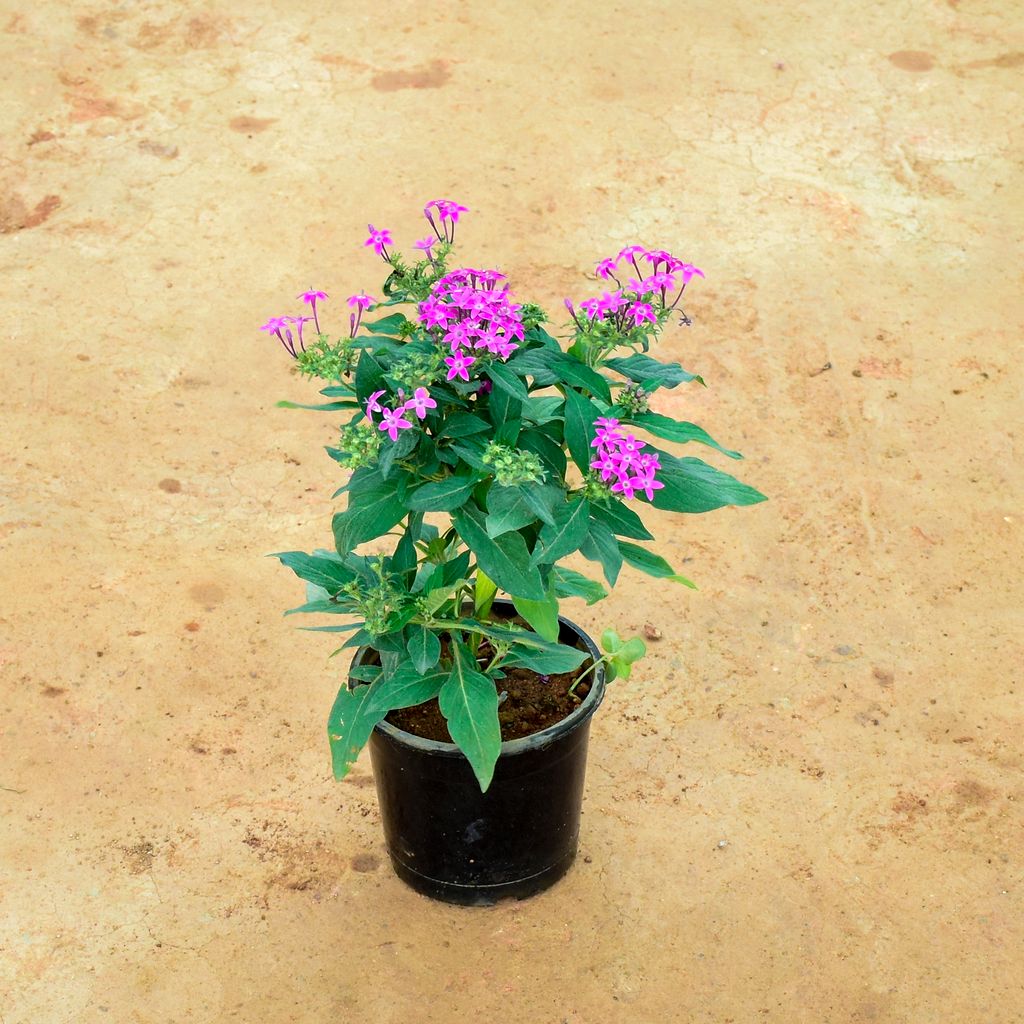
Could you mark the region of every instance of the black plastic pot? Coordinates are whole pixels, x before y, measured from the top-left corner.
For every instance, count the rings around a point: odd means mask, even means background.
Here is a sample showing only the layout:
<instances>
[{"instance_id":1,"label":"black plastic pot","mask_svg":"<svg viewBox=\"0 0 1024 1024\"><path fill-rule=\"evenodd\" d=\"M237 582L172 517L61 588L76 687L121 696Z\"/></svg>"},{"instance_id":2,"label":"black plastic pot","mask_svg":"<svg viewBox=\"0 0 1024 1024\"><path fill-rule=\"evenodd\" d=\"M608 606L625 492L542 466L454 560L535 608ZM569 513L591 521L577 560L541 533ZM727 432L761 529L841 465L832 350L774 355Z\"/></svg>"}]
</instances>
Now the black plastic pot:
<instances>
[{"instance_id":1,"label":"black plastic pot","mask_svg":"<svg viewBox=\"0 0 1024 1024\"><path fill-rule=\"evenodd\" d=\"M541 732L503 744L490 787L483 794L467 759L454 744L420 738L382 721L371 736L370 749L387 848L396 874L416 890L436 899L464 905L489 905L504 897L524 898L548 888L568 871L577 852L590 720L604 696L604 669L599 665L584 703L566 718ZM595 660L601 656L591 639L574 624L561 617L561 643L585 646ZM359 664L367 652L360 648L352 664Z\"/></svg>"}]
</instances>

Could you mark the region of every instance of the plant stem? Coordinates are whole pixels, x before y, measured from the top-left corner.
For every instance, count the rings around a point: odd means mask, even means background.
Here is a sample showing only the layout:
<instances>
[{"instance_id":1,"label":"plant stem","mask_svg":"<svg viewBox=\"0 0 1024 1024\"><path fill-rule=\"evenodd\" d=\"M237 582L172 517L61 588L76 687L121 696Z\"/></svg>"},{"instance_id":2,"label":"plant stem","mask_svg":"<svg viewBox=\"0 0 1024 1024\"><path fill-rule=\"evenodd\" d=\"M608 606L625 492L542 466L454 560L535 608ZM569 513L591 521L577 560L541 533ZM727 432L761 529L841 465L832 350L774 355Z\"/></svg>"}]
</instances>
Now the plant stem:
<instances>
[{"instance_id":1,"label":"plant stem","mask_svg":"<svg viewBox=\"0 0 1024 1024\"><path fill-rule=\"evenodd\" d=\"M592 662L590 667L580 674L569 688L568 693L574 697L576 688L580 684L589 673L596 670L597 666L608 661L607 657L602 657Z\"/></svg>"}]
</instances>

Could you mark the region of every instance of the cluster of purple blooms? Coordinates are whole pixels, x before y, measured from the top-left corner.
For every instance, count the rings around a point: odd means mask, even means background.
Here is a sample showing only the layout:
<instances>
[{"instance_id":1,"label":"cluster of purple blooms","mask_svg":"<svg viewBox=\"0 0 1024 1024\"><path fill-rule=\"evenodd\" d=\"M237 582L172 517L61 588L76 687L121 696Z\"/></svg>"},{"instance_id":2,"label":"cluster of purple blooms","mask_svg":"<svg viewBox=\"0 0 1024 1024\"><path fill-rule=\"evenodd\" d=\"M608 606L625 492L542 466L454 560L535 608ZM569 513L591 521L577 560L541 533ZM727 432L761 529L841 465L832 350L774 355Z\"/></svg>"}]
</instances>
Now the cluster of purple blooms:
<instances>
[{"instance_id":1,"label":"cluster of purple blooms","mask_svg":"<svg viewBox=\"0 0 1024 1024\"><path fill-rule=\"evenodd\" d=\"M329 297L325 292L318 290L310 290L296 296L312 307L310 316L293 316L271 317L259 330L274 334L293 358L297 358L296 343L302 352L307 351L303 339L303 325L313 320L318 336L321 332L316 307L317 301L326 301ZM360 324L363 312L378 301L364 293L348 297L347 304L356 311L350 314L350 336L354 338ZM293 335L292 327L296 328Z\"/></svg>"},{"instance_id":2,"label":"cluster of purple blooms","mask_svg":"<svg viewBox=\"0 0 1024 1024\"><path fill-rule=\"evenodd\" d=\"M661 468L658 454L645 454L640 451L647 445L630 434L623 434L619 429L620 423L616 418L604 417L595 421L596 437L592 444L596 449L596 459L591 462L591 468L599 473L601 480L605 483L611 482L611 491L627 499L633 498L636 492L643 492L649 501L653 499L655 490L663 488L663 484L655 479L655 473Z\"/></svg>"},{"instance_id":3,"label":"cluster of purple blooms","mask_svg":"<svg viewBox=\"0 0 1024 1024\"><path fill-rule=\"evenodd\" d=\"M371 394L366 401L366 410L367 418L371 424L375 422L373 417L376 412L382 416L377 429L387 433L392 441L396 441L401 430L410 429L415 425L405 417L405 412L414 412L421 421L425 418L429 409L437 408L437 404L426 387L417 387L414 392L413 397L404 401L404 393L400 388L398 393L399 403L393 408L381 405L379 400L385 394L385 390L379 390Z\"/></svg>"},{"instance_id":4,"label":"cluster of purple blooms","mask_svg":"<svg viewBox=\"0 0 1024 1024\"><path fill-rule=\"evenodd\" d=\"M520 314L521 306L510 301L508 286L496 287L506 276L495 270L480 270L465 268L451 271L432 285L430 297L419 305L419 320L450 348L450 354L443 361L448 368L447 381L458 379L469 382L469 370L477 360L477 353L485 351L502 360L507 359L519 346L514 339L523 340L524 330Z\"/></svg>"},{"instance_id":5,"label":"cluster of purple blooms","mask_svg":"<svg viewBox=\"0 0 1024 1024\"><path fill-rule=\"evenodd\" d=\"M660 293L660 307L669 312L677 306L690 279L695 276L704 277L703 271L691 264L683 262L664 250L649 250L642 246L633 245L623 248L615 258L609 257L598 262L596 273L601 279L614 281L618 289L581 302L579 307L589 320L608 320L620 331L646 323L657 324L657 314L651 299ZM566 299L564 303L581 331L583 326L570 300ZM647 274L642 270L638 259L649 264ZM678 287L678 292L670 303L667 295ZM628 277L624 285L620 279L632 273L636 275Z\"/></svg>"}]
</instances>

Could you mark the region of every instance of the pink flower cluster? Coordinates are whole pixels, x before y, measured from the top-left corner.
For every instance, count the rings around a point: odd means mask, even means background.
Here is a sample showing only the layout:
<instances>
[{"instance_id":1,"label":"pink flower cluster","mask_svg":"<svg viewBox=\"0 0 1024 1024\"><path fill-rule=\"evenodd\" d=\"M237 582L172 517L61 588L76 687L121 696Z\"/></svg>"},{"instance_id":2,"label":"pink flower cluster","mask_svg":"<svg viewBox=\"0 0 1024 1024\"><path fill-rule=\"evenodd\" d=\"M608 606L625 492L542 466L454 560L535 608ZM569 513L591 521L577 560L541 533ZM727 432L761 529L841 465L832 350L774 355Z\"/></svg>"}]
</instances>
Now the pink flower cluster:
<instances>
[{"instance_id":1,"label":"pink flower cluster","mask_svg":"<svg viewBox=\"0 0 1024 1024\"><path fill-rule=\"evenodd\" d=\"M633 498L636 492L643 492L649 501L653 499L655 490L663 488L664 484L655 479L655 472L661 468L658 455L640 453L646 444L630 434L624 434L618 429L620 424L616 418L600 418L595 421L596 437L592 444L596 449L596 458L591 464L591 468L599 472L602 482L612 481L611 490L627 499Z\"/></svg>"},{"instance_id":2,"label":"pink flower cluster","mask_svg":"<svg viewBox=\"0 0 1024 1024\"><path fill-rule=\"evenodd\" d=\"M374 422L373 413L381 413L381 421L378 425L378 429L387 433L392 441L396 441L401 430L410 429L415 425L405 418L405 413L412 411L421 421L426 417L428 409L435 409L437 405L426 387L417 387L413 397L390 408L380 404L379 399L385 394L385 390L379 390L371 394L366 401L366 414L370 423ZM405 396L401 389L398 394L399 400Z\"/></svg>"},{"instance_id":3,"label":"pink flower cluster","mask_svg":"<svg viewBox=\"0 0 1024 1024\"><path fill-rule=\"evenodd\" d=\"M703 271L691 264L683 262L664 250L649 250L642 246L635 245L622 248L617 257L600 260L595 272L601 279L614 281L618 288L613 292L605 292L601 297L588 299L580 303L580 310L591 320L607 320L620 330L657 322L657 315L651 301L660 293L660 306L666 310L674 309L680 300L690 279L695 276L704 277ZM581 330L582 325L570 300L566 299L565 305ZM672 302L668 302L668 294L678 286L679 290ZM638 259L649 264L647 274L642 270ZM631 272L636 273L623 284L620 278Z\"/></svg>"},{"instance_id":4,"label":"pink flower cluster","mask_svg":"<svg viewBox=\"0 0 1024 1024\"><path fill-rule=\"evenodd\" d=\"M497 289L498 282L504 280L504 275L495 270L479 270L465 268L453 271L438 280L432 287L430 297L419 305L419 320L450 348L450 355L443 360L448 367L447 380L459 379L469 381L469 370L477 360L476 352L485 351L502 360L506 359L519 347L513 339L524 340L524 330L520 315L520 306L509 301L508 284Z\"/></svg>"},{"instance_id":5,"label":"pink flower cluster","mask_svg":"<svg viewBox=\"0 0 1024 1024\"><path fill-rule=\"evenodd\" d=\"M303 326L313 320L317 334L321 334L317 311L317 301L327 301L328 295L324 291L311 289L296 296L311 306L311 316L293 316L271 317L259 330L275 335L293 358L297 357L296 342L302 352L307 351L303 339ZM356 309L356 313L350 315L350 335L354 338L360 324L363 311L376 304L376 300L364 293L348 297L347 304ZM290 327L296 328L294 335Z\"/></svg>"},{"instance_id":6,"label":"pink flower cluster","mask_svg":"<svg viewBox=\"0 0 1024 1024\"><path fill-rule=\"evenodd\" d=\"M461 213L468 212L468 208L456 202L449 200L438 199L428 202L424 209L424 215L439 240L451 244L454 240L455 226L458 222ZM441 223L440 230L435 223L432 212L436 212ZM422 248L421 244L417 243L416 247Z\"/></svg>"}]
</instances>

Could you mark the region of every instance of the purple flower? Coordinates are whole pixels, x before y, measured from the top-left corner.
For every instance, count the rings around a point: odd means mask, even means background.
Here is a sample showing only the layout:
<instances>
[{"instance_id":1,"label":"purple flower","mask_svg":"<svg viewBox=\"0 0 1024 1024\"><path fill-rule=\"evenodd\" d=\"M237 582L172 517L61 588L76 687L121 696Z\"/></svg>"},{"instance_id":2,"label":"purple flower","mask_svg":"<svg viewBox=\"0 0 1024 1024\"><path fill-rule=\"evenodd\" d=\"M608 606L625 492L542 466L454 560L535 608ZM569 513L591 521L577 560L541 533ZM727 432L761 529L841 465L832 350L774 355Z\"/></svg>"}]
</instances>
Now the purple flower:
<instances>
[{"instance_id":1,"label":"purple flower","mask_svg":"<svg viewBox=\"0 0 1024 1024\"><path fill-rule=\"evenodd\" d=\"M424 209L424 214L439 241L450 243L454 242L454 229L462 212L468 212L468 208L454 201L438 199L428 202ZM441 223L441 230L439 230L433 219L432 210L437 212Z\"/></svg>"},{"instance_id":2,"label":"purple flower","mask_svg":"<svg viewBox=\"0 0 1024 1024\"><path fill-rule=\"evenodd\" d=\"M451 356L444 359L444 363L449 367L446 380L451 381L458 378L468 382L469 379L468 370L473 364L475 360L473 356L469 354L460 354L456 353Z\"/></svg>"},{"instance_id":3,"label":"purple flower","mask_svg":"<svg viewBox=\"0 0 1024 1024\"><path fill-rule=\"evenodd\" d=\"M290 317L272 317L265 324L260 327L261 331L275 334L292 357L296 357L294 346L291 340L292 336L290 331L287 326L291 319Z\"/></svg>"},{"instance_id":4,"label":"purple flower","mask_svg":"<svg viewBox=\"0 0 1024 1024\"><path fill-rule=\"evenodd\" d=\"M631 434L623 434L618 430L619 421L613 418L600 418L595 421L597 437L591 445L596 448L594 460L590 464L590 468L598 472L602 481L611 484L611 490L627 499L633 498L636 492L643 492L649 501L653 499L653 491L665 486L654 478L660 466L658 454L644 454L640 451L647 445Z\"/></svg>"},{"instance_id":5,"label":"purple flower","mask_svg":"<svg viewBox=\"0 0 1024 1024\"><path fill-rule=\"evenodd\" d=\"M303 324L316 319L311 316L294 316L287 318L296 328L298 340L303 352L305 350L303 339Z\"/></svg>"},{"instance_id":6,"label":"purple flower","mask_svg":"<svg viewBox=\"0 0 1024 1024\"><path fill-rule=\"evenodd\" d=\"M428 409L432 409L437 407L436 401L431 398L428 389L424 387L418 387L415 391L413 397L409 400L405 402L404 409L416 411L415 412L420 421L426 417Z\"/></svg>"},{"instance_id":7,"label":"purple flower","mask_svg":"<svg viewBox=\"0 0 1024 1024\"><path fill-rule=\"evenodd\" d=\"M326 292L311 289L297 296L312 307L312 317L318 334L321 333L318 320L316 308L317 301L323 301L329 299ZM301 343L301 326L300 324L299 333L300 345Z\"/></svg>"},{"instance_id":8,"label":"purple flower","mask_svg":"<svg viewBox=\"0 0 1024 1024\"><path fill-rule=\"evenodd\" d=\"M365 310L376 303L375 299L364 292L348 297L347 304L354 309Z\"/></svg>"},{"instance_id":9,"label":"purple flower","mask_svg":"<svg viewBox=\"0 0 1024 1024\"><path fill-rule=\"evenodd\" d=\"M657 318L653 308L650 304L641 302L634 302L629 308L627 312L633 317L634 326L638 326L644 322L657 323Z\"/></svg>"},{"instance_id":10,"label":"purple flower","mask_svg":"<svg viewBox=\"0 0 1024 1024\"><path fill-rule=\"evenodd\" d=\"M383 389L375 392L368 396L366 400L366 405L367 417L372 424L373 420L373 413L378 412L382 412L384 408L379 402L379 398L386 393Z\"/></svg>"},{"instance_id":11,"label":"purple flower","mask_svg":"<svg viewBox=\"0 0 1024 1024\"><path fill-rule=\"evenodd\" d=\"M371 223L367 226L370 233L369 238L364 242L364 246L372 246L377 254L389 262L389 258L385 246L393 244L389 229L384 229L378 230Z\"/></svg>"},{"instance_id":12,"label":"purple flower","mask_svg":"<svg viewBox=\"0 0 1024 1024\"><path fill-rule=\"evenodd\" d=\"M615 277L615 272L617 268L617 261L612 258L605 258L599 262L596 268L596 274L600 277L606 280Z\"/></svg>"},{"instance_id":13,"label":"purple flower","mask_svg":"<svg viewBox=\"0 0 1024 1024\"><path fill-rule=\"evenodd\" d=\"M613 293L604 293L597 305L597 313L598 317L602 317L610 313L616 313L627 301L623 298L621 290Z\"/></svg>"},{"instance_id":14,"label":"purple flower","mask_svg":"<svg viewBox=\"0 0 1024 1024\"><path fill-rule=\"evenodd\" d=\"M400 430L411 429L414 425L403 417L405 406L392 410L386 407L382 408L382 420L378 427L382 431L386 431L392 441L396 441Z\"/></svg>"},{"instance_id":15,"label":"purple flower","mask_svg":"<svg viewBox=\"0 0 1024 1024\"><path fill-rule=\"evenodd\" d=\"M688 283L693 276L705 277L703 271L691 264L687 263L678 263L674 269L683 274L684 283Z\"/></svg>"},{"instance_id":16,"label":"purple flower","mask_svg":"<svg viewBox=\"0 0 1024 1024\"><path fill-rule=\"evenodd\" d=\"M436 242L435 238L427 237L413 243L413 248L423 251L428 259L432 259L431 249Z\"/></svg>"}]
</instances>

